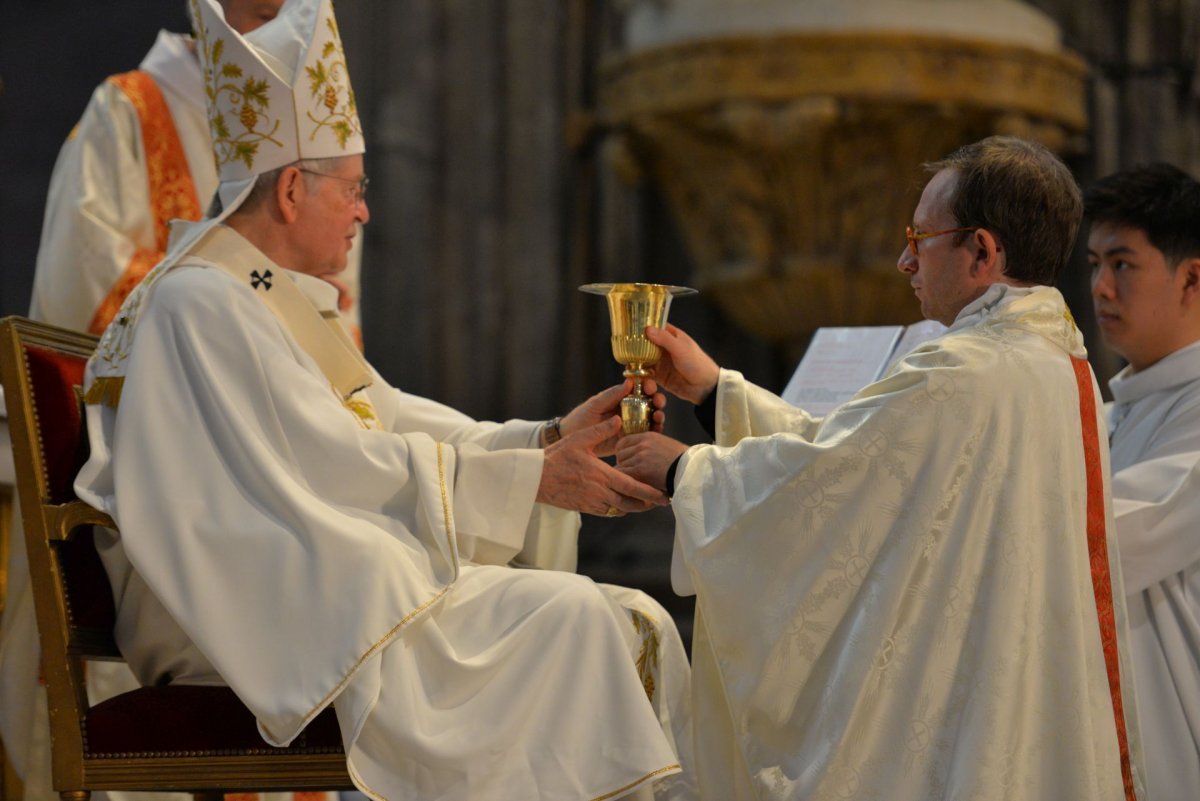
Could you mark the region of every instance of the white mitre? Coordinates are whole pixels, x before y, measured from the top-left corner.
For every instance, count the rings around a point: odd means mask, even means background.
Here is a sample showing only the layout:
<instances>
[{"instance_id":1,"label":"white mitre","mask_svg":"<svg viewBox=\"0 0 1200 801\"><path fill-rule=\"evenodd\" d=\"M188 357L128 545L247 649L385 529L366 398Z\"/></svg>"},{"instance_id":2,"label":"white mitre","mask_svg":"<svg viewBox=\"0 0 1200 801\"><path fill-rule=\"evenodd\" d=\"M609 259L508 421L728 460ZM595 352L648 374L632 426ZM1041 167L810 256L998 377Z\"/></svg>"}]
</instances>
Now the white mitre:
<instances>
[{"instance_id":1,"label":"white mitre","mask_svg":"<svg viewBox=\"0 0 1200 801\"><path fill-rule=\"evenodd\" d=\"M274 19L243 36L229 26L217 0L190 0L203 73L210 128L220 182L219 193L224 207L229 208L257 176L302 159L317 159L365 153L365 145L341 41L330 0L288 0Z\"/></svg>"},{"instance_id":2,"label":"white mitre","mask_svg":"<svg viewBox=\"0 0 1200 801\"><path fill-rule=\"evenodd\" d=\"M167 256L133 290L103 335L90 365L91 374L85 398L90 403L118 404L126 363L142 303L154 284L246 200L258 176L302 159L320 159L365 153L365 144L331 0L287 0L275 18L244 36L229 26L217 0L189 0L202 69L222 207L219 215L193 223L173 221Z\"/></svg>"}]
</instances>

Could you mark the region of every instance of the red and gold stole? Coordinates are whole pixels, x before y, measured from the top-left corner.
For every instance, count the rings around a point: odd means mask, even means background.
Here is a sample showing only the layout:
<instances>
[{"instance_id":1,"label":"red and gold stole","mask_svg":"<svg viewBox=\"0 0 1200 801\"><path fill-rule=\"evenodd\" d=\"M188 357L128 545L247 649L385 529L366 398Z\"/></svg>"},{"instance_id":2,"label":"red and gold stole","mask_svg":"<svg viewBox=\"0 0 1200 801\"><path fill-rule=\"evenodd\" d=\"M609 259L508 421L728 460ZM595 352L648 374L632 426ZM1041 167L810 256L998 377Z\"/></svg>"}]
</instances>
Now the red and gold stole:
<instances>
[{"instance_id":1,"label":"red and gold stole","mask_svg":"<svg viewBox=\"0 0 1200 801\"><path fill-rule=\"evenodd\" d=\"M173 219L199 220L202 213L181 141L160 88L149 74L141 71L133 71L109 77L108 81L119 88L133 105L138 115L146 162L150 203L155 225L155 248L139 248L132 256L122 275L96 310L88 329L92 333L99 334L107 327L128 295L165 253L168 235L168 222Z\"/></svg>"}]
</instances>

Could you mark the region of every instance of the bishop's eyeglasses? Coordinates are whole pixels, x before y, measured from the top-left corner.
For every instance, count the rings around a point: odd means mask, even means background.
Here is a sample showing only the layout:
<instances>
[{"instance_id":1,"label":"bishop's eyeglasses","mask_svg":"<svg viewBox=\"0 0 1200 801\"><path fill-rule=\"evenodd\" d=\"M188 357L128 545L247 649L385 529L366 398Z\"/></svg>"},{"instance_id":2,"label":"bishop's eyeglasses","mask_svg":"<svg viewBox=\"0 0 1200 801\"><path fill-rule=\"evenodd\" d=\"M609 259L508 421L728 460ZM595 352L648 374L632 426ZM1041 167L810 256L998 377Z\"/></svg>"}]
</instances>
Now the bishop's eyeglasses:
<instances>
[{"instance_id":1,"label":"bishop's eyeglasses","mask_svg":"<svg viewBox=\"0 0 1200 801\"><path fill-rule=\"evenodd\" d=\"M363 203L369 182L369 178L365 175L360 179L350 179L303 168L297 167L300 172L326 178L353 185L354 189L353 199L356 204Z\"/></svg>"}]
</instances>

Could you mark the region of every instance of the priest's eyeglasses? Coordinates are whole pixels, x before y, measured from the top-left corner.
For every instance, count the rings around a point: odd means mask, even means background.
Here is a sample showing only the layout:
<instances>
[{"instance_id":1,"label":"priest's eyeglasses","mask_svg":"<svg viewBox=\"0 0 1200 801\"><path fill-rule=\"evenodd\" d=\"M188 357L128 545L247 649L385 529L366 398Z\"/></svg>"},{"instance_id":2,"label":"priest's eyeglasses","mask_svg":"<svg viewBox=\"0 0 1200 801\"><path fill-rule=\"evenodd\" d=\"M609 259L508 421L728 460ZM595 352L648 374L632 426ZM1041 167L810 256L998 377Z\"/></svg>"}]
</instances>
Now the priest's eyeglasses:
<instances>
[{"instance_id":1,"label":"priest's eyeglasses","mask_svg":"<svg viewBox=\"0 0 1200 801\"><path fill-rule=\"evenodd\" d=\"M973 232L979 229L978 227L963 227L953 228L935 232L919 232L910 225L906 229L906 237L910 251L915 256L919 256L918 247L918 241L941 236L953 233L966 232Z\"/></svg>"},{"instance_id":2,"label":"priest's eyeglasses","mask_svg":"<svg viewBox=\"0 0 1200 801\"><path fill-rule=\"evenodd\" d=\"M312 170L296 167L300 172L327 178L341 182L354 185L353 201L357 204L363 203L369 182L369 178L365 175L360 179L349 179Z\"/></svg>"}]
</instances>

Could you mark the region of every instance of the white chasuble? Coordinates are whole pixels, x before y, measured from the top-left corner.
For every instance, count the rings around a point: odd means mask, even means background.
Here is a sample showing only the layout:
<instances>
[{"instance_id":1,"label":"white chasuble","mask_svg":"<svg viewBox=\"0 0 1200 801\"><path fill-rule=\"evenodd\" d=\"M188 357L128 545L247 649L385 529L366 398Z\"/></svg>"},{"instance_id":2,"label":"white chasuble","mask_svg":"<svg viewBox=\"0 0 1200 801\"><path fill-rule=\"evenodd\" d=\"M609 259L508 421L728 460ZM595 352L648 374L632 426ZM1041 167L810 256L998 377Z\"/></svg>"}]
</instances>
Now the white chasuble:
<instances>
[{"instance_id":1,"label":"white chasuble","mask_svg":"<svg viewBox=\"0 0 1200 801\"><path fill-rule=\"evenodd\" d=\"M1154 801L1193 801L1200 796L1200 343L1192 343L1139 372L1127 368L1110 381L1114 402L1110 414L1113 478L1113 503L1121 561L1128 598L1133 663L1143 727L1149 797Z\"/></svg>"},{"instance_id":2,"label":"white chasuble","mask_svg":"<svg viewBox=\"0 0 1200 801\"><path fill-rule=\"evenodd\" d=\"M697 592L699 622L693 652L698 780L703 799L927 801L931 799L1117 799L1145 796L1119 567L1103 481L1107 465L1096 391L1079 336L1057 290L996 285L963 310L947 334L910 352L881 380L820 420L724 370L718 383L717 444L690 448L679 467L673 504L677 520L676 585Z\"/></svg>"},{"instance_id":3,"label":"white chasuble","mask_svg":"<svg viewBox=\"0 0 1200 801\"><path fill-rule=\"evenodd\" d=\"M118 643L142 681L223 682L253 710L268 741L287 744L325 705L335 705L354 783L374 799L616 799L660 781L663 798L688 798L688 782L669 779L681 769L672 743L687 747L687 666L677 635L660 607L625 600L574 574L499 566L513 559L565 561L562 551L541 542L532 556L526 534L538 522L578 517L558 510L540 513L534 503L542 464L535 422L478 423L446 407L397 392L377 376L305 295L315 282L276 266L230 229L218 225L194 240L192 249L149 279L121 312L132 331L105 339L88 369L89 389L101 368L121 386L118 405L88 405L91 458L76 482L80 496L112 514L122 532L101 547L118 605ZM661 653L656 679L671 688L650 703L635 661L653 638L637 628L652 617Z\"/></svg>"}]
</instances>

